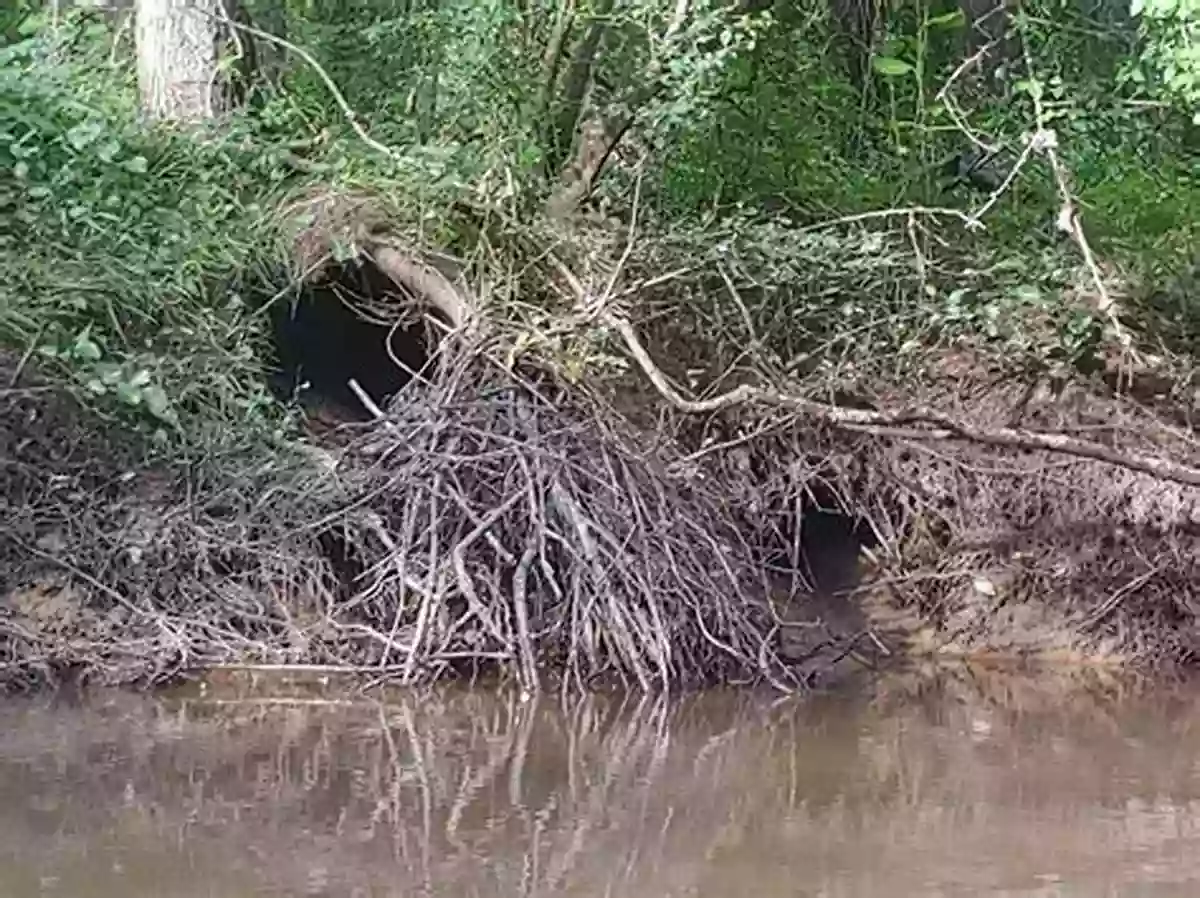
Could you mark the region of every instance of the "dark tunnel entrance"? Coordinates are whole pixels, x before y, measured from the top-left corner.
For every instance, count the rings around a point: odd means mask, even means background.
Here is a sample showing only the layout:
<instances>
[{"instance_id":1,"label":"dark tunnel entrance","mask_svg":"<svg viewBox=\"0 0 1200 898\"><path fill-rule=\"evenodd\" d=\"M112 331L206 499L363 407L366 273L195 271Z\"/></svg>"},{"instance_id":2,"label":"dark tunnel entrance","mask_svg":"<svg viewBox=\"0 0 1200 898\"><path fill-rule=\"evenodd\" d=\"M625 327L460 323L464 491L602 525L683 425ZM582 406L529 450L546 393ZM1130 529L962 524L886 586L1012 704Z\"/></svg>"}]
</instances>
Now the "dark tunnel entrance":
<instances>
[{"instance_id":1,"label":"dark tunnel entrance","mask_svg":"<svg viewBox=\"0 0 1200 898\"><path fill-rule=\"evenodd\" d=\"M816 505L802 510L799 541L800 549L799 567L816 593L835 595L857 588L861 580L860 556L863 549L875 549L878 544L874 531L866 522L858 521L838 508Z\"/></svg>"},{"instance_id":2,"label":"dark tunnel entrance","mask_svg":"<svg viewBox=\"0 0 1200 898\"><path fill-rule=\"evenodd\" d=\"M864 585L863 551L879 548L879 539L872 524L854 514L851 496L839 495L832 486L810 483L802 486L800 496L792 489L773 510L768 511L762 535L762 559L774 609L778 616L781 654L819 669L831 658L836 662L853 655L852 665L875 664L877 642L859 645L871 627L862 589Z\"/></svg>"},{"instance_id":3,"label":"dark tunnel entrance","mask_svg":"<svg viewBox=\"0 0 1200 898\"><path fill-rule=\"evenodd\" d=\"M279 297L270 305L271 391L282 401L297 401L310 412L318 409L341 420L368 421L374 416L350 385L352 379L378 408L386 410L389 401L416 376L429 376L435 368L434 352L439 334L423 313L423 306L369 260L356 260L327 268L320 283L302 283L291 297Z\"/></svg>"},{"instance_id":4,"label":"dark tunnel entrance","mask_svg":"<svg viewBox=\"0 0 1200 898\"><path fill-rule=\"evenodd\" d=\"M860 557L863 549L873 550L879 547L878 537L870 523L851 514L831 488L809 485L802 497L790 497L784 506L767 515L763 561L769 572L781 582L790 582L808 592L828 597L854 591L861 583ZM799 574L799 582L792 579Z\"/></svg>"}]
</instances>

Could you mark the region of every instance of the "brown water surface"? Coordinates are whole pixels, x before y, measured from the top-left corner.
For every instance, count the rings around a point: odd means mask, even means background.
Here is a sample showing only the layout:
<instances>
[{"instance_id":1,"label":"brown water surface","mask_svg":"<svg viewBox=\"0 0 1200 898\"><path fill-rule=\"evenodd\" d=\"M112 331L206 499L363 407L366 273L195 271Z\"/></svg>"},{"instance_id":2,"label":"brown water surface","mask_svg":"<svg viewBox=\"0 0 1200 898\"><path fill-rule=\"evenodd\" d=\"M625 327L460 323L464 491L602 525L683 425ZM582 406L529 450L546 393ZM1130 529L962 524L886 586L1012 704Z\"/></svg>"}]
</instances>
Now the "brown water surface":
<instances>
[{"instance_id":1,"label":"brown water surface","mask_svg":"<svg viewBox=\"0 0 1200 898\"><path fill-rule=\"evenodd\" d=\"M79 704L10 702L0 705L0 897L171 898L186 896L625 896L629 898L819 896L1200 896L1200 695L1182 693L1124 700L996 689L961 679L953 683L911 680L878 687L868 696L781 702L762 696L711 695L662 703L597 699L567 706L495 692L439 691L388 697L387 703L235 686L163 699L110 696Z\"/></svg>"}]
</instances>

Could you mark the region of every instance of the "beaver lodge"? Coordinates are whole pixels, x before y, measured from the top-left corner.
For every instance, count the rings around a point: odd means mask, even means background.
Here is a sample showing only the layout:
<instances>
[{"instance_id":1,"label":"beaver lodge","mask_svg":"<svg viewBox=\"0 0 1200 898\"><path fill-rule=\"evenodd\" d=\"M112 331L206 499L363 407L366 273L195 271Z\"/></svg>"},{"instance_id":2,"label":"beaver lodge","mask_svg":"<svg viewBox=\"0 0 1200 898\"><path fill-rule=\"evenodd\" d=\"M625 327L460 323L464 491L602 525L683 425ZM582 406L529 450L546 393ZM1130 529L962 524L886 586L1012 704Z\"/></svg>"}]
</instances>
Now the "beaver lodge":
<instances>
[{"instance_id":1,"label":"beaver lodge","mask_svg":"<svg viewBox=\"0 0 1200 898\"><path fill-rule=\"evenodd\" d=\"M668 260L632 256L624 263L639 303L614 301L614 268L546 254L511 278L523 301L498 303L496 280L381 229L365 230L360 206L330 201L291 236L293 274L262 285L263 374L277 397L324 423L302 434L173 465L88 411L21 356L4 356L0 396L0 457L5 467L0 563L0 677L9 689L68 680L152 684L220 664L317 666L403 682L500 672L535 687L587 688L615 683L649 691L738 682L800 689L845 668L918 655L1194 667L1200 645L1200 458L1190 433L1160 406L1109 390L1102 381L1020 382L978 348L930 351L913 386L860 378L844 392L806 392L804 370L763 384L751 377L704 394L688 385L689 370L733 371L732 341L711 335L691 297L723 282L712 269L661 279ZM351 259L332 260L334 243L355 245ZM751 320L763 297L741 296Z\"/></svg>"}]
</instances>

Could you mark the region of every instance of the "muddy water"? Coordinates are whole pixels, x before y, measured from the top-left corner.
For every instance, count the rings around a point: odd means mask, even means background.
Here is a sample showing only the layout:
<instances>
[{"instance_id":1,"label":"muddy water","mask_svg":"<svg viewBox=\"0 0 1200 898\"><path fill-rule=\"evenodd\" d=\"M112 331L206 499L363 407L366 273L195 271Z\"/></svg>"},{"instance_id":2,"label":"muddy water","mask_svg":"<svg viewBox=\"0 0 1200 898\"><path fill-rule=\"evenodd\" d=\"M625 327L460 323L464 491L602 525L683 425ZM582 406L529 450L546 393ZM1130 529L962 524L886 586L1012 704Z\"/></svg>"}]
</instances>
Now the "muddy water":
<instances>
[{"instance_id":1,"label":"muddy water","mask_svg":"<svg viewBox=\"0 0 1200 898\"><path fill-rule=\"evenodd\" d=\"M495 693L438 692L389 697L387 703L235 684L208 693L153 700L113 696L78 704L9 702L0 706L0 895L87 898L172 898L186 896L697 896L1200 896L1200 693L1129 699L1030 690L1024 683L910 678L879 686L868 696L779 703L770 697L719 695L662 704L597 700L570 707Z\"/></svg>"}]
</instances>

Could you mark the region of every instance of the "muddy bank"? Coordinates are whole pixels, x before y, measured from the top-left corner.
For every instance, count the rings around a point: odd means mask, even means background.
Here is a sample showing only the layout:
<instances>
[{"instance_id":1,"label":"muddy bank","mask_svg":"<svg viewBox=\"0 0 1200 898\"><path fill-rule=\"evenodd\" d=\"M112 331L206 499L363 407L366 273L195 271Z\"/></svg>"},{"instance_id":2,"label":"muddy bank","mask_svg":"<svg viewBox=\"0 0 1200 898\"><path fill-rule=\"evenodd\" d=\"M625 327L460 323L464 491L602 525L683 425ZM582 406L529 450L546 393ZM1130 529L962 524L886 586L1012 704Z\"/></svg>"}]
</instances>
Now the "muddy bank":
<instances>
[{"instance_id":1,"label":"muddy bank","mask_svg":"<svg viewBox=\"0 0 1200 898\"><path fill-rule=\"evenodd\" d=\"M1115 393L1103 378L1031 376L981 349L931 350L903 390L881 375L861 376L821 401L744 383L713 399L691 400L673 386L691 370L736 369L731 340L707 334L678 289L646 297L647 326L611 316L575 337L620 347L626 363L585 375L564 365L551 326L536 332L484 318L462 283L382 243L371 261L338 262L305 282L262 289L275 298L298 286L295 304L262 317L274 351L258 371L284 402L298 397L310 414L307 430L266 429L211 449L200 439L168 452L127 421L104 419L76 403L60 378L14 354L0 355L0 453L6 526L0 536L0 678L5 689L51 683L159 684L216 664L316 665L407 683L502 673L531 688L625 686L644 691L745 684L802 689L914 655L1127 668L1175 674L1200 660L1200 462L1182 401ZM413 316L413 295L426 295L425 316ZM563 312L562 332L586 327ZM566 278L547 263L542 284Z\"/></svg>"},{"instance_id":2,"label":"muddy bank","mask_svg":"<svg viewBox=\"0 0 1200 898\"><path fill-rule=\"evenodd\" d=\"M1192 603L1199 584L1195 492L1107 468L1098 480L1095 463L976 454L930 466L910 449L872 440L842 448L841 488L816 491L795 460L813 457L803 443L762 442L734 474L715 453L703 478L677 475L687 444L647 456L644 436L561 394L551 403L514 381L471 382L458 393L409 392L387 422L345 426L318 448L285 444L259 456L191 470L147 462L145 446L85 411L27 367L0 399L6 528L0 538L0 669L6 689L60 683L156 684L217 664L326 665L401 682L506 672L530 684L588 687L617 683L644 689L735 683L801 687L912 655L1180 670L1193 665L1198 640Z\"/></svg>"}]
</instances>

